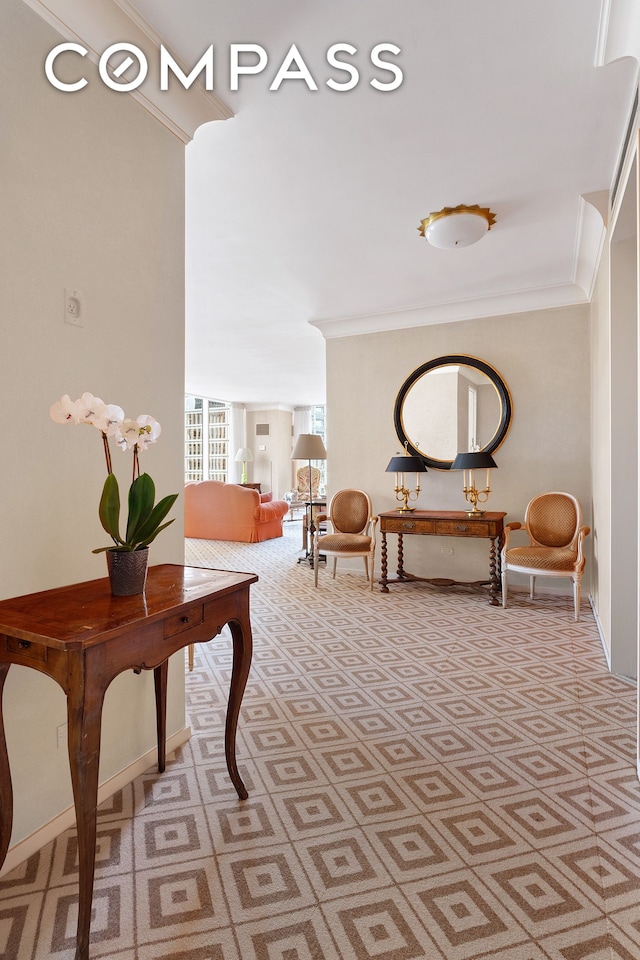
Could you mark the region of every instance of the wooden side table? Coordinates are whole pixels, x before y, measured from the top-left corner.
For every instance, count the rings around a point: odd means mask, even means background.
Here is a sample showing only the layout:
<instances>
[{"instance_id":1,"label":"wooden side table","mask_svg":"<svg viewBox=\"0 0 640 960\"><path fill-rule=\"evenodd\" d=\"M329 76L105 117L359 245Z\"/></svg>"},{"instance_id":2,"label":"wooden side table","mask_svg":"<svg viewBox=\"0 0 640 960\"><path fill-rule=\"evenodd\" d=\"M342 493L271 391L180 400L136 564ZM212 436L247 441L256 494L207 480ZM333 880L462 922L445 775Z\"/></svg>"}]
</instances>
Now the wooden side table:
<instances>
[{"instance_id":1,"label":"wooden side table","mask_svg":"<svg viewBox=\"0 0 640 960\"><path fill-rule=\"evenodd\" d=\"M316 528L315 521L318 514L325 512L327 504L326 499L318 499L313 501L305 500L305 512L302 525L302 550L305 551L304 556L299 558L298 562L308 561L313 567L313 539ZM322 557L323 560L327 558Z\"/></svg>"},{"instance_id":2,"label":"wooden side table","mask_svg":"<svg viewBox=\"0 0 640 960\"><path fill-rule=\"evenodd\" d=\"M404 570L403 537L407 535L445 536L467 538L486 538L490 539L489 564L489 580L472 582L465 585L476 587L489 585L489 604L499 606L498 595L500 591L500 551L504 529L503 522L506 512L486 512L476 517L469 517L465 511L415 511L410 512L392 511L379 514L382 559L380 584L382 592L388 592L388 584L421 581L439 586L456 585L461 582L445 578L428 578L415 576ZM387 532L398 535L398 565L396 577L388 578L387 573Z\"/></svg>"},{"instance_id":3,"label":"wooden side table","mask_svg":"<svg viewBox=\"0 0 640 960\"><path fill-rule=\"evenodd\" d=\"M251 665L252 641L249 611L249 586L259 578L255 575L167 564L150 567L144 596L111 597L108 578L90 581L0 602L0 866L4 861L10 842L13 814L13 794L2 711L2 689L12 662L46 673L61 686L67 697L68 749L78 837L79 873L79 906L75 960L88 960L96 842L98 778L102 706L106 689L116 676L126 670L154 670L159 772L165 769L167 675L169 656L189 644L211 640L228 622L233 639L233 661L225 731L225 754L229 774L240 799L247 799L247 791L237 769L235 740L240 707Z\"/></svg>"},{"instance_id":4,"label":"wooden side table","mask_svg":"<svg viewBox=\"0 0 640 960\"><path fill-rule=\"evenodd\" d=\"M261 483L241 483L237 485L239 485L246 488L258 490L256 491L261 494Z\"/></svg>"}]
</instances>

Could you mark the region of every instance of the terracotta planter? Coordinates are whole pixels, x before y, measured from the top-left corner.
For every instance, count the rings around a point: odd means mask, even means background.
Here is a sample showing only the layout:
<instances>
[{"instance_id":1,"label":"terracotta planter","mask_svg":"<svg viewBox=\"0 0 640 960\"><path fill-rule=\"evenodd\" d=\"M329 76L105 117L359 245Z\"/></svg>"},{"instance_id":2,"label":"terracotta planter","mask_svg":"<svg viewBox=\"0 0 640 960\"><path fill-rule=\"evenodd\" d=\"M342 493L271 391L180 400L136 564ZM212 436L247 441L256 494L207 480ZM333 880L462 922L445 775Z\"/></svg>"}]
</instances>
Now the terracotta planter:
<instances>
[{"instance_id":1,"label":"terracotta planter","mask_svg":"<svg viewBox=\"0 0 640 960\"><path fill-rule=\"evenodd\" d=\"M107 564L111 587L112 596L130 596L144 593L147 575L149 547L140 550L130 551L109 550L106 552Z\"/></svg>"}]
</instances>

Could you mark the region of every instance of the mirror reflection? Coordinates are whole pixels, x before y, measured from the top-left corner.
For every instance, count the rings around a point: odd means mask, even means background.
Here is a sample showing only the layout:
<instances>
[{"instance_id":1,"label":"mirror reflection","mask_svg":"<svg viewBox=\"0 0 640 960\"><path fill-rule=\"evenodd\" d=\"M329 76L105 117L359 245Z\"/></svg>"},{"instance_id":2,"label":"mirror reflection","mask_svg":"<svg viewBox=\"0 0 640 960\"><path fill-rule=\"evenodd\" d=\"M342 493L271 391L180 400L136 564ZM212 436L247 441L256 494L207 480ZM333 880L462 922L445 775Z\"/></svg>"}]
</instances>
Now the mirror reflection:
<instances>
[{"instance_id":1,"label":"mirror reflection","mask_svg":"<svg viewBox=\"0 0 640 960\"><path fill-rule=\"evenodd\" d=\"M482 450L493 451L500 445L509 427L511 415L511 402L506 384L495 370L481 360L463 356L450 356L430 361L414 371L404 384L396 401L395 419L397 432L402 443L408 442L410 449L421 456L427 464L438 469L449 469L457 453Z\"/></svg>"}]
</instances>

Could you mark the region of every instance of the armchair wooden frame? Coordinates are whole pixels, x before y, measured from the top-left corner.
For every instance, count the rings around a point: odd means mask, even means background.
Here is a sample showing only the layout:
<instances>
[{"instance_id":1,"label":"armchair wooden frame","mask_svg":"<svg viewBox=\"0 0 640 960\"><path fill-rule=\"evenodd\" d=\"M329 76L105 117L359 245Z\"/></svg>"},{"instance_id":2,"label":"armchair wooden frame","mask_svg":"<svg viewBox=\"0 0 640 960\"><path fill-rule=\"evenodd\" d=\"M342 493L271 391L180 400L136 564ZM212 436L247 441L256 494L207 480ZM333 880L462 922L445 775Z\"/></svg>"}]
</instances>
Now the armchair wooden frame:
<instances>
[{"instance_id":1,"label":"armchair wooden frame","mask_svg":"<svg viewBox=\"0 0 640 960\"><path fill-rule=\"evenodd\" d=\"M507 607L507 578L510 571L530 576L530 596L533 600L535 593L535 582L537 577L569 578L572 582L574 605L574 620L579 620L581 594L581 582L586 560L583 547L584 539L590 532L590 528L582 524L582 511L580 501L570 493L552 491L533 498L527 506L523 523L513 522L505 526L501 562L502 600L503 609ZM524 530L530 539L528 545L512 545L511 534L518 530Z\"/></svg>"}]
</instances>

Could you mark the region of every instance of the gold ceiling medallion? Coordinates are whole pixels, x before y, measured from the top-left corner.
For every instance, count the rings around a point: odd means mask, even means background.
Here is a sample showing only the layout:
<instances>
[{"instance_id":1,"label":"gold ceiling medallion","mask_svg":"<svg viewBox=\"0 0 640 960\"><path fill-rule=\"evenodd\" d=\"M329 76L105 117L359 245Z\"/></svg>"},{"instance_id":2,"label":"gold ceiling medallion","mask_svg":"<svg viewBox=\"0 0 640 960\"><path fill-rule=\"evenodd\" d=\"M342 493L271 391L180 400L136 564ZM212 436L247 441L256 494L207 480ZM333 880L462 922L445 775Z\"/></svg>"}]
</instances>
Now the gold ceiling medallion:
<instances>
[{"instance_id":1,"label":"gold ceiling medallion","mask_svg":"<svg viewBox=\"0 0 640 960\"><path fill-rule=\"evenodd\" d=\"M462 204L455 207L444 207L441 211L433 212L426 218L421 221L418 231L432 245L442 249L450 249L470 245L480 240L496 221L496 215L487 207L481 207L477 204L470 206Z\"/></svg>"}]
</instances>

